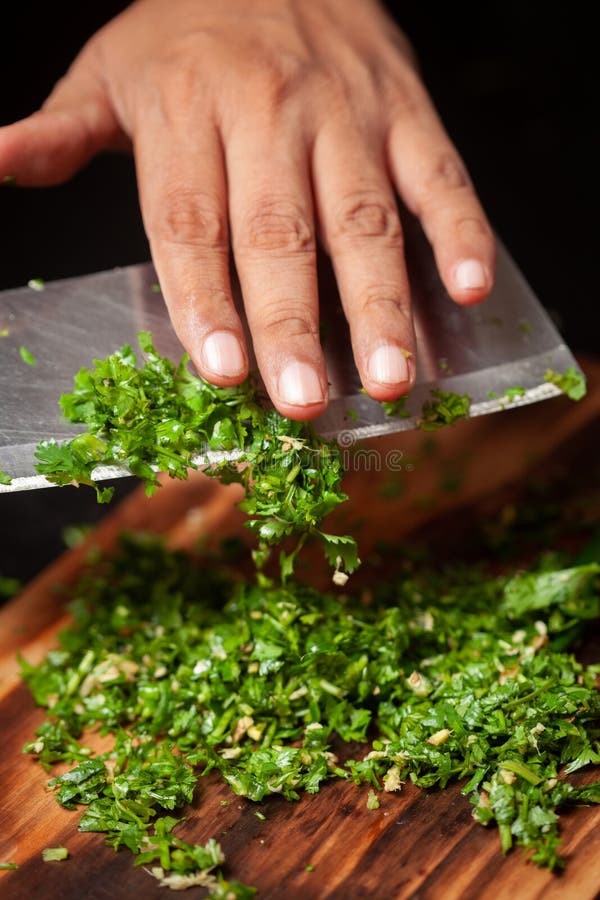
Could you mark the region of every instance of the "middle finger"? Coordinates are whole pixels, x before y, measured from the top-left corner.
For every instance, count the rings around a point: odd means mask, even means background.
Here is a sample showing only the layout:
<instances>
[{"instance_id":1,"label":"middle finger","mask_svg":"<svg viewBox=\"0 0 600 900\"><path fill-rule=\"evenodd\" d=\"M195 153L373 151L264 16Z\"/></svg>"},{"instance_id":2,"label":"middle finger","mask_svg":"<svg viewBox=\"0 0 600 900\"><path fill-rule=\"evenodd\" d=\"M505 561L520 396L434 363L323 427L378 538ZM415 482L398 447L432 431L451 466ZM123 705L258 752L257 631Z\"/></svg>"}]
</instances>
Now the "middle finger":
<instances>
[{"instance_id":1,"label":"middle finger","mask_svg":"<svg viewBox=\"0 0 600 900\"><path fill-rule=\"evenodd\" d=\"M233 249L258 365L267 389L276 407L282 414L295 419L311 419L323 412L327 403L327 376L319 339L315 233L307 150L300 134L282 126L269 128L245 121L230 134L225 148L229 190L229 210Z\"/></svg>"},{"instance_id":2,"label":"middle finger","mask_svg":"<svg viewBox=\"0 0 600 900\"><path fill-rule=\"evenodd\" d=\"M387 175L383 150L377 137L356 129L349 123L331 121L321 129L316 138L313 153L313 181L320 225L334 268L343 306L349 323L355 359L364 387L377 400L391 400L409 391L415 376L414 337L410 308L410 292L403 252L402 230L394 193Z\"/></svg>"}]
</instances>

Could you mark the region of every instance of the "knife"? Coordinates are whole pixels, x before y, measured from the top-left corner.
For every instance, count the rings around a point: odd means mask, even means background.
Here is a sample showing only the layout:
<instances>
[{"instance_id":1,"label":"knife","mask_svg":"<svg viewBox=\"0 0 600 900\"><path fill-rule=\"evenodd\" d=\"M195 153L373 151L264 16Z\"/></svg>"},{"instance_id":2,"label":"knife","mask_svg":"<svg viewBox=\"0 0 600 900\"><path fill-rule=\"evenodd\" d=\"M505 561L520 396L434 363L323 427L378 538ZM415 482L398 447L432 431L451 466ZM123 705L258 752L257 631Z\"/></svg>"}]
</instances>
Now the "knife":
<instances>
[{"instance_id":1,"label":"knife","mask_svg":"<svg viewBox=\"0 0 600 900\"><path fill-rule=\"evenodd\" d=\"M407 418L386 416L380 404L360 392L360 380L353 360L348 329L339 300L331 267L324 255L318 262L323 346L330 385L330 402L327 410L314 424L318 433L348 446L358 440L417 427L421 405L434 387L471 396L471 417L494 412L507 407L506 391L517 386L525 393L510 400L511 408L558 395L561 391L543 378L548 368L563 372L577 363L500 240L494 291L483 304L462 308L450 299L439 278L430 246L415 219L404 215L406 254L412 295L418 353L416 383L406 407L414 413ZM33 280L31 286L0 292L0 469L12 478L11 485L0 485L1 492L50 486L45 477L35 473L34 447L42 439L66 440L79 432L78 427L61 420L58 397L71 389L76 371L113 352L126 341L136 346L136 332L150 330L158 351L178 361L183 351L170 323L152 265L147 263L41 285ZM124 468L99 466L92 475L97 481L129 474ZM194 461L200 466L225 458L228 454L210 452ZM37 361L35 366L26 365L19 353L24 346ZM236 301L243 317L239 286L234 279Z\"/></svg>"}]
</instances>

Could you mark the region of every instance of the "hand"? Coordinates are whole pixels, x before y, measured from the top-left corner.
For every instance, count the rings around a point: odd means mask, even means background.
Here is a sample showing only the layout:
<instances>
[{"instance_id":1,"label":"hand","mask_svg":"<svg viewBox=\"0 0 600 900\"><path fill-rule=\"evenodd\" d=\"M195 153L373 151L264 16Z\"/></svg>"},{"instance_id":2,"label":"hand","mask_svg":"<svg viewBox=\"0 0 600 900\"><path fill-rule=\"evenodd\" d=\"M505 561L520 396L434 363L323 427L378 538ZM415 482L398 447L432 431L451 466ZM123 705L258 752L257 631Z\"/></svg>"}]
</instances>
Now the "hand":
<instances>
[{"instance_id":1,"label":"hand","mask_svg":"<svg viewBox=\"0 0 600 900\"><path fill-rule=\"evenodd\" d=\"M332 260L363 385L373 398L389 401L409 391L415 375L415 345L395 189L420 220L433 247L440 275L451 296L462 305L480 301L489 293L493 281L494 245L491 231L459 156L448 137L417 74L408 41L373 0L213 0L138 0L90 40L38 113L0 130L0 174L14 175L20 185L50 185L65 180L101 149L134 148L142 214L163 292L176 332L201 374L216 385L235 384L247 376L248 360L240 323L233 305L229 275L229 242L233 249L258 365L273 402L283 415L305 420L323 413L327 403L327 377L319 339L315 245L318 236Z\"/></svg>"}]
</instances>

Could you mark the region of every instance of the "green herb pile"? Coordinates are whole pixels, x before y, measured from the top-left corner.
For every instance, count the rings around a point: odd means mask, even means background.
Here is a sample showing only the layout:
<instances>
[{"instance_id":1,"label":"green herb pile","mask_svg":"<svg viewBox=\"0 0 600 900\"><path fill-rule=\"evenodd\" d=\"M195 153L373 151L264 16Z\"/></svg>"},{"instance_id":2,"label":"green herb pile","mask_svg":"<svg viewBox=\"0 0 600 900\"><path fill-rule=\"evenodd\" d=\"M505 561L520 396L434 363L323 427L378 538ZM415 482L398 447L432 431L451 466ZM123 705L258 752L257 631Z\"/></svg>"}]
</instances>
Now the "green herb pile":
<instances>
[{"instance_id":1,"label":"green herb pile","mask_svg":"<svg viewBox=\"0 0 600 900\"><path fill-rule=\"evenodd\" d=\"M207 474L244 485L243 507L260 542L254 558L259 570L270 548L293 534L299 537L295 549L280 555L281 583L259 572L255 581L242 583L219 568L203 569L188 555L168 551L154 539L127 536L116 555L89 568L74 593L72 625L39 667L23 662L23 677L48 716L25 749L48 768L59 762L76 765L49 782L62 806L83 810L78 827L103 834L114 849L125 847L164 885L176 889L199 885L221 900L253 897L253 889L223 877L221 846L212 838L204 847L186 842L175 832L200 776L217 769L234 793L258 802L275 793L290 800L318 791L325 779L340 778L366 786L368 808L377 815L379 791L398 792L406 779L427 790L461 779L478 822L497 824L503 851L521 845L539 866L560 867L558 810L570 804L600 802L600 782L579 788L563 777L600 759L600 666L582 666L569 651L592 620L600 619L599 564L589 559L543 558L531 571L502 577L471 568L404 567L404 575L365 594L332 597L293 580L293 562L306 537L317 536L342 585L358 563L354 539L322 532L321 520L343 500L339 448L319 440L310 428L262 408L250 383L226 389L211 386L188 372L186 358L177 366L157 354L147 333L139 335L146 362L140 369L130 346L78 373L74 392L60 398L67 419L87 424L87 432L64 444L45 442L38 447L38 471L58 484L93 483L92 472L99 464L125 466L144 481L149 494L158 486L156 468L182 479L206 451L237 451L236 462L211 463ZM469 414L469 398L439 391L423 407L421 427L434 429ZM97 729L114 738L111 748L96 754L84 744L88 730ZM65 848L53 848L49 859L65 858ZM386 411L404 415L403 399ZM110 500L110 491L96 488L100 500Z\"/></svg>"},{"instance_id":2,"label":"green herb pile","mask_svg":"<svg viewBox=\"0 0 600 900\"><path fill-rule=\"evenodd\" d=\"M104 360L96 360L92 370L82 368L75 378L74 392L61 396L60 404L66 420L87 425L87 432L65 442L43 441L36 450L36 470L57 485L86 484L93 486L101 503L111 500L113 488L100 488L91 477L98 465L122 465L143 481L150 496L160 485L155 469L166 472L173 478L186 479L190 468L198 468L194 460L210 451L237 451L236 460L211 463L204 471L226 483L239 481L245 488L245 497L240 506L250 516L247 525L259 538L258 562L263 562L270 547L295 534L300 542L290 553L281 553L282 576L290 575L297 552L308 536L319 539L329 562L339 571L352 572L358 564L356 543L352 537L328 534L319 529L323 518L347 498L339 487L343 473L340 450L336 442L326 442L316 436L310 425L285 418L261 404L250 381L231 388L216 387L189 372L187 355L176 365L155 351L150 333L141 332L138 337L145 358L142 367L128 344Z\"/></svg>"},{"instance_id":3,"label":"green herb pile","mask_svg":"<svg viewBox=\"0 0 600 900\"><path fill-rule=\"evenodd\" d=\"M198 775L217 769L235 793L258 802L275 792L293 801L331 778L351 779L376 791L398 791L407 778L424 789L439 788L462 778L477 821L497 823L503 851L521 845L539 866L560 867L558 810L570 804L600 802L600 782L577 788L562 777L600 759L598 665L583 667L569 649L600 612L599 564L545 558L531 572L493 578L471 568L446 571L414 566L403 577L378 587L368 598L352 595L343 601L290 580L286 585L240 583L195 566L190 556L167 551L153 539L128 537L117 556L89 570L75 591L74 624L39 667L23 664L23 673L37 703L48 708L48 717L26 749L47 766L67 760L77 766L50 782L60 803L72 809L84 805L80 829L104 832L113 848L127 847L167 885L205 884L218 896L247 897L248 889L211 874L223 857L214 840L203 848L187 844L173 832L178 820L170 814L190 803ZM114 747L96 756L78 741L88 728L97 727L114 735ZM364 751L346 760L345 742L364 742ZM369 807L375 811L377 796L369 793Z\"/></svg>"}]
</instances>

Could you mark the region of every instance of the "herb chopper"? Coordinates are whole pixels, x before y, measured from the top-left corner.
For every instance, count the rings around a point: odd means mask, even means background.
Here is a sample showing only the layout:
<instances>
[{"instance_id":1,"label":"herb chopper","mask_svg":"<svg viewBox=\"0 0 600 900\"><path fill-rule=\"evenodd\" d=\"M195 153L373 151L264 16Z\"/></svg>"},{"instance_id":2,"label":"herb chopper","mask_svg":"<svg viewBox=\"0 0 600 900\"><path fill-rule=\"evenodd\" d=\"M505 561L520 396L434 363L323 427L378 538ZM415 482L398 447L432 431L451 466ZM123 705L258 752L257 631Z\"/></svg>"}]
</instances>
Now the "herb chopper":
<instances>
[{"instance_id":1,"label":"herb chopper","mask_svg":"<svg viewBox=\"0 0 600 900\"><path fill-rule=\"evenodd\" d=\"M405 418L386 415L381 405L361 392L361 384L352 356L349 334L329 264L323 257L318 265L323 346L331 389L328 409L314 424L317 433L347 446L360 439L415 428L423 402L434 388L471 396L470 416L477 416L559 395L560 388L544 379L548 369L564 372L568 367L578 368L573 356L501 242L498 247L495 287L489 298L481 304L463 308L452 301L440 281L429 244L415 219L405 215L406 253L413 303L418 355L416 383L405 408L411 413ZM151 331L157 351L178 361L183 351L170 323L152 265L147 263L45 284L34 281L29 286L0 293L0 470L13 478L10 485L0 485L1 492L50 486L45 477L35 473L34 449L41 439L67 439L77 434L77 426L62 421L57 397L72 388L73 376L83 366L90 366L94 358L104 358L126 342L134 344L138 331ZM123 468L100 466L93 472L95 481L128 474ZM193 461L201 466L229 455L211 451ZM36 365L24 364L29 353ZM516 387L524 390L516 397L511 390ZM242 310L238 287L236 300Z\"/></svg>"}]
</instances>

